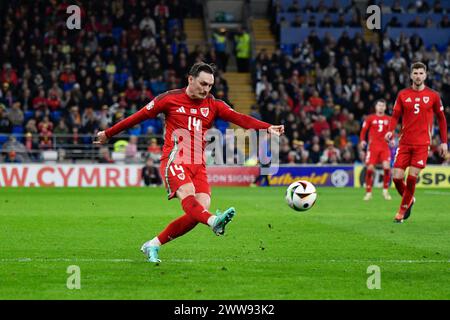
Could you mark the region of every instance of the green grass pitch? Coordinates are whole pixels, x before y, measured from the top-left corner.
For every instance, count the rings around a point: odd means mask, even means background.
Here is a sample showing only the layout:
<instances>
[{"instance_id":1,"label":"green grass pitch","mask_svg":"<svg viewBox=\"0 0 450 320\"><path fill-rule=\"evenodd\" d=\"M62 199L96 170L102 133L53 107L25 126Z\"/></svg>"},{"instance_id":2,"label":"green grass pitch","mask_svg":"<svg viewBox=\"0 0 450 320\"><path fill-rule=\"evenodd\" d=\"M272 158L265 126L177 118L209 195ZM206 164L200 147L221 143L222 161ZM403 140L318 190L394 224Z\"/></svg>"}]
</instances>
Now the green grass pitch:
<instances>
[{"instance_id":1,"label":"green grass pitch","mask_svg":"<svg viewBox=\"0 0 450 320\"><path fill-rule=\"evenodd\" d=\"M188 234L162 247L159 255L163 261L160 265L149 264L139 250L142 243L156 234L182 212L177 200L167 201L163 188L117 188L113 189L79 188L1 188L0 196L0 299L272 299L450 299L450 189L417 189L417 201L410 219L404 224L394 224L392 220L399 204L399 197L393 193L393 201L383 201L380 190L374 190L374 199L369 202L362 201L364 191L360 189L319 188L316 206L306 213L298 213L289 208L284 201L284 188L213 188L211 212L233 206L237 209L237 216L227 227L226 236L218 237L202 224ZM69 265L78 265L81 271L81 289L69 290L66 285ZM366 271L371 264L380 267L381 289L368 290L367 281L372 274Z\"/></svg>"}]
</instances>

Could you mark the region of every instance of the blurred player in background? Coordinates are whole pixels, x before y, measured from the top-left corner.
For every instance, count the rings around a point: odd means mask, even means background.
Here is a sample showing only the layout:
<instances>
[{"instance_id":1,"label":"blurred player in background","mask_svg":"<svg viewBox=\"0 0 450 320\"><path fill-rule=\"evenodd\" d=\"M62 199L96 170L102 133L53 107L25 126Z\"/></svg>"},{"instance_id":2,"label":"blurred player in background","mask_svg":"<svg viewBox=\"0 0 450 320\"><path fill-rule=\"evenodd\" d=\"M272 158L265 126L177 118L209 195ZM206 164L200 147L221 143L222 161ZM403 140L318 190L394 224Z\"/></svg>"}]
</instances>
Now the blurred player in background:
<instances>
[{"instance_id":1,"label":"blurred player in background","mask_svg":"<svg viewBox=\"0 0 450 320\"><path fill-rule=\"evenodd\" d=\"M216 99L209 93L214 83L215 67L199 61L193 65L189 72L187 88L172 90L161 94L137 112L104 131L98 132L96 144L104 144L110 138L124 130L131 128L141 122L150 118L154 118L161 113L165 114L165 139L160 167L161 176L164 178L169 200L175 197L180 199L184 215L171 222L160 234L142 245L141 249L150 262L160 262L158 255L160 246L186 233L192 229L200 222L210 227L216 235L223 235L227 224L235 216L235 209L231 207L222 213L218 211L216 215L209 213L211 191L207 178L204 152L206 144L205 137L207 130L213 126L215 121L218 117L246 129L266 129L269 133L280 135L284 132L284 125L274 126L233 110L221 100Z\"/></svg>"},{"instance_id":2,"label":"blurred player in background","mask_svg":"<svg viewBox=\"0 0 450 320\"><path fill-rule=\"evenodd\" d=\"M412 207L415 201L414 195L417 178L420 173L421 169L425 168L426 164L433 131L434 114L436 114L438 122L441 141L440 148L440 155L445 158L448 152L447 137L447 125L443 106L439 94L435 91L425 86L425 82L427 75L427 70L426 65L420 62L412 63L410 76L412 81L412 86L399 92L397 97L388 131L385 136L386 141L391 141L399 119L402 116L399 143L396 153L394 163L393 179L396 189L402 197L401 205L395 217L394 222L401 223L410 216ZM405 174L405 170L409 167L408 175L405 184L404 180Z\"/></svg>"},{"instance_id":3,"label":"blurred player in background","mask_svg":"<svg viewBox=\"0 0 450 320\"><path fill-rule=\"evenodd\" d=\"M360 135L360 145L363 150L367 147L365 163L367 167L366 168L365 182L366 184L366 193L363 200L368 200L372 199L372 191L375 169L375 165L382 164L384 174L383 175L383 197L387 200L391 200L388 190L389 186L391 170L390 169L390 162L391 160L389 144L384 139L385 134L387 133L390 120L390 117L385 114L386 108L386 101L383 99L378 99L375 104L375 113L368 116L364 121ZM368 140L365 139L368 132Z\"/></svg>"}]
</instances>

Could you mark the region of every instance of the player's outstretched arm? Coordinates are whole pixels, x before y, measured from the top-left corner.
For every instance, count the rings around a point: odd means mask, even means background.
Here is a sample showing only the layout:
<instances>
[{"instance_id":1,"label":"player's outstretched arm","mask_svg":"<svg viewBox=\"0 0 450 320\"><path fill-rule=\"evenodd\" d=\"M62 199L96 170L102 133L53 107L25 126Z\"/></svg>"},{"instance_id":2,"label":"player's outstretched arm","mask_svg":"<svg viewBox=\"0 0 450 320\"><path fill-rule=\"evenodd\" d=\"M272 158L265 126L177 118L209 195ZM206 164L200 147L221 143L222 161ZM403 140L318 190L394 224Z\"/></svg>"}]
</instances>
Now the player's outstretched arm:
<instances>
[{"instance_id":1,"label":"player's outstretched arm","mask_svg":"<svg viewBox=\"0 0 450 320\"><path fill-rule=\"evenodd\" d=\"M220 100L216 100L216 104L218 112L217 116L224 120L229 121L245 129L266 129L270 133L279 136L284 133L284 125L273 125L263 121L258 120L248 115L240 113L234 110L224 102Z\"/></svg>"},{"instance_id":2,"label":"player's outstretched arm","mask_svg":"<svg viewBox=\"0 0 450 320\"><path fill-rule=\"evenodd\" d=\"M108 139L125 130L131 128L145 120L156 117L157 113L163 112L164 104L159 102L157 97L137 112L126 118L122 120L113 126L103 131L97 132L97 139L92 143L98 145L105 144Z\"/></svg>"}]
</instances>

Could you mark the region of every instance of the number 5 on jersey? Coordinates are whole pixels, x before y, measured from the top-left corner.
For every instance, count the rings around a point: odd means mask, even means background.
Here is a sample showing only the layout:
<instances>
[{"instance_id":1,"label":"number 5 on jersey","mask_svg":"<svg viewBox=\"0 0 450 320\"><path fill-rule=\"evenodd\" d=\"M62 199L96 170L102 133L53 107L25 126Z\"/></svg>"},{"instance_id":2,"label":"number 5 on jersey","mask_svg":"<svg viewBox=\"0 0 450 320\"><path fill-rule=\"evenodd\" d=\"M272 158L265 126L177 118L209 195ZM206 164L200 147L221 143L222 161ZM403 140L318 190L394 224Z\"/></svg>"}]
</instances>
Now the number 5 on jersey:
<instances>
[{"instance_id":1,"label":"number 5 on jersey","mask_svg":"<svg viewBox=\"0 0 450 320\"><path fill-rule=\"evenodd\" d=\"M414 106L414 114L418 114L420 111L419 106L420 108L420 104L419 103L415 103Z\"/></svg>"}]
</instances>

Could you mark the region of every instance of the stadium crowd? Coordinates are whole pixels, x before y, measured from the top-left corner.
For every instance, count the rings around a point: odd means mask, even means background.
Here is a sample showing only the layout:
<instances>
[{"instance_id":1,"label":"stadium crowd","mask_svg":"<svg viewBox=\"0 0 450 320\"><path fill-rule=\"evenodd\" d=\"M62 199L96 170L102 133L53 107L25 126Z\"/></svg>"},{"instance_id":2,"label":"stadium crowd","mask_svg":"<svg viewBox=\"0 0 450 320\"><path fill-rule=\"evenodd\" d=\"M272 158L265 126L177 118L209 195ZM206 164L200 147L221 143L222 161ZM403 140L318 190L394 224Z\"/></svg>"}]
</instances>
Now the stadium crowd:
<instances>
[{"instance_id":1,"label":"stadium crowd","mask_svg":"<svg viewBox=\"0 0 450 320\"><path fill-rule=\"evenodd\" d=\"M442 98L448 124L450 119L450 45L446 43L427 47L419 36L401 36L397 39L389 38L388 33L383 33L379 42L366 42L361 33L351 38L345 30L337 40L329 35L320 39L312 28L309 36L291 51L278 49L270 56L264 48L257 54L252 72L257 102L252 109L252 114L263 120L286 125L286 135L281 144L281 163L326 163L330 164L362 162L365 156L364 151L358 145L361 125L367 115L374 112L374 104L377 99L385 99L388 103L388 113L391 113L398 91L410 85L408 65L415 61L424 61L429 69L427 85L440 93ZM302 8L296 0L286 10L290 12L320 12L331 13L340 11L335 3L329 7L324 7L321 2L315 7L309 2ZM450 163L450 159L440 159L437 153L439 135L436 126L429 156L429 163ZM271 12L284 12L279 1L275 1L271 8ZM353 7L353 17L360 21L360 12ZM440 1L436 1L433 7L439 13ZM280 31L279 24L273 30Z\"/></svg>"},{"instance_id":2,"label":"stadium crowd","mask_svg":"<svg viewBox=\"0 0 450 320\"><path fill-rule=\"evenodd\" d=\"M189 65L199 60L208 58L208 54L199 49L189 54L183 27L185 17L197 17L201 15L202 7L199 1L158 0L152 1L125 0L101 1L71 1L81 9L81 30L71 30L66 26L68 1L41 0L33 2L24 1L2 2L1 7L4 18L0 27L1 48L0 55L0 144L4 161L27 161L29 156L37 161L40 153L33 153L32 150L48 150L59 148L63 151L75 148L80 156L92 148L92 137L98 130L102 130L132 113L162 92L184 86ZM148 121L129 131L129 135L157 135L162 133L162 124L160 119ZM215 93L226 98L227 84L218 80ZM106 151L100 148L99 156L101 162L112 162Z\"/></svg>"},{"instance_id":3,"label":"stadium crowd","mask_svg":"<svg viewBox=\"0 0 450 320\"><path fill-rule=\"evenodd\" d=\"M4 162L39 161L40 154L30 150L49 150L62 148L61 153L73 150L82 157L86 150L93 150L92 137L98 130L102 130L134 112L161 92L184 86L188 67L199 60L216 63L220 68L212 94L228 102L228 84L221 74L228 67L220 44L207 48L199 46L189 53L183 26L184 18L200 16L202 10L197 1L137 1L115 0L108 2L74 1L81 6L82 30L67 30L66 23L68 3L44 0L33 5L25 1L1 3L5 18L0 27L1 48L0 58L0 143ZM429 86L441 93L446 110L447 122L450 123L450 46L424 46L422 38L415 36L392 39L384 33L379 43L367 43L359 33L354 38L345 33L337 39L330 37L320 38L312 31L309 37L290 51L277 50L270 57L265 50L259 51L251 66L257 102L252 108L251 115L268 122L286 124L286 136L281 140L281 163L354 163L364 159L364 151L358 148L358 137L362 121L369 114L376 99L385 98L391 110L398 91L409 85L408 66L412 61L421 60L429 66ZM134 162L139 151L138 145L145 143L147 156L158 162L162 139L155 139L163 130L162 119L147 121L130 130L127 135L146 137L141 139L131 136L127 142L113 140L114 150L125 150L127 161ZM316 7L308 1L303 8L294 0L289 8L282 8L279 1L274 1L271 12L308 12L341 13L350 9L338 7L336 1L327 8L320 0ZM101 162L112 162L109 148L98 149L96 158ZM430 153L429 163L442 163L436 153L438 142L435 137ZM343 23L360 25L361 16L359 11L352 7L352 19ZM442 12L438 0L427 7L434 12ZM275 18L272 25L275 32L281 29ZM400 8L406 13L420 9ZM398 4L394 5L390 12L397 12Z\"/></svg>"}]
</instances>

